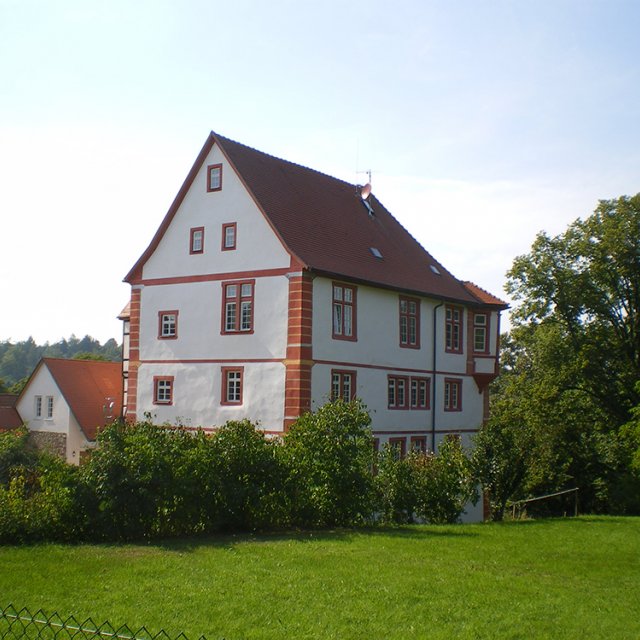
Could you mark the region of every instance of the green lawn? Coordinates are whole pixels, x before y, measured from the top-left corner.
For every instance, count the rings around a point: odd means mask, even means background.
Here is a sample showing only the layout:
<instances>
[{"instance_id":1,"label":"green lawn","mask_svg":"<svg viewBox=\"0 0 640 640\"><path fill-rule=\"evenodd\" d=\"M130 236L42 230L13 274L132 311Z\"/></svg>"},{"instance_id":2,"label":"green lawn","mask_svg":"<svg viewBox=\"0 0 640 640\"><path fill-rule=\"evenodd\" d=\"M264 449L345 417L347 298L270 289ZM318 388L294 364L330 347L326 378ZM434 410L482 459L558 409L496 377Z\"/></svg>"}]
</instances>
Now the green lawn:
<instances>
[{"instance_id":1,"label":"green lawn","mask_svg":"<svg viewBox=\"0 0 640 640\"><path fill-rule=\"evenodd\" d=\"M380 530L223 537L148 545L109 546L105 545L0 547L0 604L52 612L137 627L145 625L154 632L163 628L173 635L183 630L192 640L203 634L209 639L353 639L374 640L440 638L519 638L640 639L640 518L584 518L485 525L419 526Z\"/></svg>"}]
</instances>

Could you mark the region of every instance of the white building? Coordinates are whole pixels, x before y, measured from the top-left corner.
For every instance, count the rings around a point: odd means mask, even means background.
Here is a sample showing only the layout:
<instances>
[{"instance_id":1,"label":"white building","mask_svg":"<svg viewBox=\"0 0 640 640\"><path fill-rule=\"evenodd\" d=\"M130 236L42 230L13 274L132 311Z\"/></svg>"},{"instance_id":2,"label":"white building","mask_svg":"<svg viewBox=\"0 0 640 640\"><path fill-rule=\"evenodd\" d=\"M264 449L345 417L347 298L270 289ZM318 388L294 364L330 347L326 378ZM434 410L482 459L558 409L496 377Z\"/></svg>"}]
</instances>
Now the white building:
<instances>
[{"instance_id":1,"label":"white building","mask_svg":"<svg viewBox=\"0 0 640 640\"><path fill-rule=\"evenodd\" d=\"M36 367L19 397L16 406L18 413L30 432L30 439L39 448L46 449L58 455L71 464L79 464L86 453L94 447L98 428L118 418L121 414L122 382L121 364L117 362L107 362L87 360L70 360L44 357Z\"/></svg>"},{"instance_id":2,"label":"white building","mask_svg":"<svg viewBox=\"0 0 640 640\"><path fill-rule=\"evenodd\" d=\"M465 439L479 428L488 413L488 384L497 374L500 313L507 305L473 284L457 280L402 227L368 190L252 149L212 132L151 242L125 279L131 286L131 302L121 316L125 322L125 417L136 420L149 411L156 421L214 428L231 419L249 418L270 433L281 433L304 411L324 403L332 397L360 397L371 412L373 433L379 444L390 441L403 450L414 447L434 449L446 434L460 434Z\"/></svg>"}]
</instances>

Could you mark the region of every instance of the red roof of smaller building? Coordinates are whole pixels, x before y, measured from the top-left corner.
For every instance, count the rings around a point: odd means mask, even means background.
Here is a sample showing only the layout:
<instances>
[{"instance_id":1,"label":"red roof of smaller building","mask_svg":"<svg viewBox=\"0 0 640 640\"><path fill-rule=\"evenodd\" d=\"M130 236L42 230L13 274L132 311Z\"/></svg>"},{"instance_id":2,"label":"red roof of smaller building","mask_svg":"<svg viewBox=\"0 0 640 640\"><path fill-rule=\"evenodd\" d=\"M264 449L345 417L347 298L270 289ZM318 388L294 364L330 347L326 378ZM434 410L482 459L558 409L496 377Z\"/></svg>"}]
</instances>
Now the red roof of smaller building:
<instances>
[{"instance_id":1,"label":"red roof of smaller building","mask_svg":"<svg viewBox=\"0 0 640 640\"><path fill-rule=\"evenodd\" d=\"M14 394L2 393L0 396L0 431L15 429L23 424L23 422L15 406L19 396Z\"/></svg>"},{"instance_id":2,"label":"red roof of smaller building","mask_svg":"<svg viewBox=\"0 0 640 640\"><path fill-rule=\"evenodd\" d=\"M122 411L122 363L90 360L69 360L44 357L36 369L43 365L47 367L68 404L77 422L89 441L95 440L99 428L119 417ZM112 401L114 406L109 406Z\"/></svg>"},{"instance_id":3,"label":"red roof of smaller building","mask_svg":"<svg viewBox=\"0 0 640 640\"><path fill-rule=\"evenodd\" d=\"M503 301L477 285L469 281L465 281L463 284L468 291L483 304L486 305L498 307L505 309L509 307L508 303Z\"/></svg>"}]
</instances>

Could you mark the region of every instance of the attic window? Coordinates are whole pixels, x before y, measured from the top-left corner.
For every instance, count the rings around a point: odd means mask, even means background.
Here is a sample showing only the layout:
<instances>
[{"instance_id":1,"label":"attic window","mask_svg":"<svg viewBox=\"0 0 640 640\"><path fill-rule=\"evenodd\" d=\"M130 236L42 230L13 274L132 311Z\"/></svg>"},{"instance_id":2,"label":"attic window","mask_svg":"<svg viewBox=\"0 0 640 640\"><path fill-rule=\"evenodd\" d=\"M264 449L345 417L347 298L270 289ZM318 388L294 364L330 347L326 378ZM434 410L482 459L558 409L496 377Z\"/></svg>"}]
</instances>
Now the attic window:
<instances>
[{"instance_id":1,"label":"attic window","mask_svg":"<svg viewBox=\"0 0 640 640\"><path fill-rule=\"evenodd\" d=\"M375 247L370 247L370 249L369 249L373 256L378 259L382 259L383 257L382 252L381 254L380 250Z\"/></svg>"},{"instance_id":2,"label":"attic window","mask_svg":"<svg viewBox=\"0 0 640 640\"><path fill-rule=\"evenodd\" d=\"M219 191L222 187L222 164L216 164L214 165L209 165L207 168L207 192Z\"/></svg>"},{"instance_id":3,"label":"attic window","mask_svg":"<svg viewBox=\"0 0 640 640\"><path fill-rule=\"evenodd\" d=\"M429 266L433 273L434 273L437 275L441 275L441 274L437 267L433 264Z\"/></svg>"}]
</instances>

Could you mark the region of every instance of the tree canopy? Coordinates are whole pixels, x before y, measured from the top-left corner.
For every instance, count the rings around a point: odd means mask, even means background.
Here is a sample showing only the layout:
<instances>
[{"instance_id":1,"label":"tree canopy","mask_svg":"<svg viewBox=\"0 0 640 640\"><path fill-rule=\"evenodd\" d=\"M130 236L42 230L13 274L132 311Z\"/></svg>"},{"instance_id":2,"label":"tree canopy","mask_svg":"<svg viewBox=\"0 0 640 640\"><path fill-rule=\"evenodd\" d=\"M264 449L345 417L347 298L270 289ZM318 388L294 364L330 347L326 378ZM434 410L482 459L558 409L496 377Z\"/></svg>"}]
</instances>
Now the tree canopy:
<instances>
[{"instance_id":1,"label":"tree canopy","mask_svg":"<svg viewBox=\"0 0 640 640\"><path fill-rule=\"evenodd\" d=\"M640 194L635 196L601 201L592 216L569 225L566 231L554 237L542 232L536 238L529 253L516 258L508 274L507 290L515 301L510 334L503 337L502 374L493 387L492 418L478 439L477 469L482 481L490 490L494 510L500 515L508 498L520 498L579 485L582 509L616 512L640 510L640 475L631 464L637 440L627 434L636 432L625 426L638 415L640 368Z\"/></svg>"}]
</instances>

